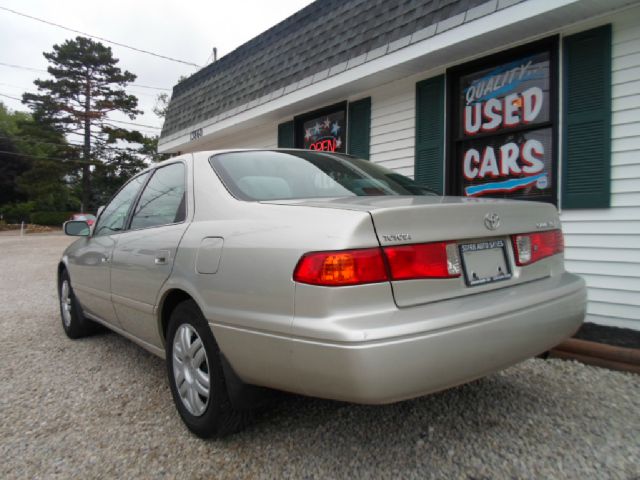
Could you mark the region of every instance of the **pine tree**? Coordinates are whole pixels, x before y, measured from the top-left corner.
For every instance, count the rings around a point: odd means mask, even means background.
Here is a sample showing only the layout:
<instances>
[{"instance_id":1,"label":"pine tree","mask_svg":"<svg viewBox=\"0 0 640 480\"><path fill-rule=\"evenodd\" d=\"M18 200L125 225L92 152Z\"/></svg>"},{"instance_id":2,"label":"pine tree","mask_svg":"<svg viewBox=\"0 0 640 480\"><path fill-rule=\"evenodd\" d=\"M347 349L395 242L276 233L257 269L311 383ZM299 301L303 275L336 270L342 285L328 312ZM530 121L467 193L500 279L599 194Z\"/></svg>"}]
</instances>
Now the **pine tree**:
<instances>
[{"instance_id":1,"label":"pine tree","mask_svg":"<svg viewBox=\"0 0 640 480\"><path fill-rule=\"evenodd\" d=\"M95 162L94 154L107 144L112 144L120 140L139 142L143 137L138 131L131 131L113 125L107 116L114 112L120 112L132 119L143 112L137 109L138 101L136 97L127 93L125 87L136 79L136 75L117 66L119 60L113 57L111 48L85 37L78 36L59 45L53 45L53 51L42 53L50 63L48 71L52 78L43 80L39 79L34 81L40 93L25 93L22 101L30 106L36 118L48 123L63 134L76 134L83 137L82 156L82 202L85 209L89 208L91 201L91 163Z\"/></svg>"}]
</instances>

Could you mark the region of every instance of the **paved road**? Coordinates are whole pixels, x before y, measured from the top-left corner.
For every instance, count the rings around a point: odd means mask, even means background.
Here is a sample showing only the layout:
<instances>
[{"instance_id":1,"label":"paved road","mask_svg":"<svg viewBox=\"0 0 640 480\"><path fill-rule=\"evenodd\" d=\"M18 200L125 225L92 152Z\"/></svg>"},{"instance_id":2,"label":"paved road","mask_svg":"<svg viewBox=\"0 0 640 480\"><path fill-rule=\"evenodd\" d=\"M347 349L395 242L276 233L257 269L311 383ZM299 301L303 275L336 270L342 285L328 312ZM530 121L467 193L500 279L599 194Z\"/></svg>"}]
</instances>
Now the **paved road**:
<instances>
[{"instance_id":1,"label":"paved road","mask_svg":"<svg viewBox=\"0 0 640 480\"><path fill-rule=\"evenodd\" d=\"M29 235L23 238L0 234L0 478L343 478L576 478L640 479L640 376L604 370L571 362L532 360L468 385L408 402L382 407L360 406L289 396L259 417L254 427L223 441L203 441L191 435L182 424L172 404L162 361L114 334L106 333L78 341L67 340L59 323L54 275L56 262L69 239L59 235Z\"/></svg>"}]
</instances>

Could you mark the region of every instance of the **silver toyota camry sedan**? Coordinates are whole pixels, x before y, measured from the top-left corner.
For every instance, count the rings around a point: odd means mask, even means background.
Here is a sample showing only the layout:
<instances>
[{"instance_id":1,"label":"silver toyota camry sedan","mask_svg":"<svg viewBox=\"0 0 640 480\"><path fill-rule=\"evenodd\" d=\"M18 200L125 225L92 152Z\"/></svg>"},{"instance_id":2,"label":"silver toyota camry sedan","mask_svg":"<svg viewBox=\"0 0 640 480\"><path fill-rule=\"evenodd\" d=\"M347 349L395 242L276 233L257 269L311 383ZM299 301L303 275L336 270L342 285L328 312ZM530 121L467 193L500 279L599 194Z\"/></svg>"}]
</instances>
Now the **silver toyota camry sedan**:
<instances>
[{"instance_id":1,"label":"silver toyota camry sedan","mask_svg":"<svg viewBox=\"0 0 640 480\"><path fill-rule=\"evenodd\" d=\"M574 333L585 316L586 294L584 280L563 270L563 235L555 206L546 203L439 196L406 177L365 160L344 155L300 150L205 151L179 156L149 168L128 181L102 210L92 228L83 221L66 222L65 233L81 237L66 249L57 268L62 324L68 337L78 338L90 333L99 322L166 360L169 385L178 411L188 428L201 437L228 434L242 427L263 392L273 389L363 404L383 404L417 397L476 379L548 350Z\"/></svg>"}]
</instances>

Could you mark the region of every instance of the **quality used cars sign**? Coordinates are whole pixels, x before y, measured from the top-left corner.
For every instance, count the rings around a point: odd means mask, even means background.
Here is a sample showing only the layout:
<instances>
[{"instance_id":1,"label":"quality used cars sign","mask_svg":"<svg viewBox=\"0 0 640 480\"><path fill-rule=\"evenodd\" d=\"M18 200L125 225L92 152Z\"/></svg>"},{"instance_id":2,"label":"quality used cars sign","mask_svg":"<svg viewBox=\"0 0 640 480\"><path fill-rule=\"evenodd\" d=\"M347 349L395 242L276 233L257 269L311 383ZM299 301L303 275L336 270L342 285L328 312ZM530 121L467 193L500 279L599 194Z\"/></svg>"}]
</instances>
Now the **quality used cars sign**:
<instances>
[{"instance_id":1,"label":"quality used cars sign","mask_svg":"<svg viewBox=\"0 0 640 480\"><path fill-rule=\"evenodd\" d=\"M492 194L507 194L524 195L546 194L550 188L552 131L550 127L549 74L549 52L543 52L460 77L457 147L456 154L463 193L467 196L476 196Z\"/></svg>"}]
</instances>

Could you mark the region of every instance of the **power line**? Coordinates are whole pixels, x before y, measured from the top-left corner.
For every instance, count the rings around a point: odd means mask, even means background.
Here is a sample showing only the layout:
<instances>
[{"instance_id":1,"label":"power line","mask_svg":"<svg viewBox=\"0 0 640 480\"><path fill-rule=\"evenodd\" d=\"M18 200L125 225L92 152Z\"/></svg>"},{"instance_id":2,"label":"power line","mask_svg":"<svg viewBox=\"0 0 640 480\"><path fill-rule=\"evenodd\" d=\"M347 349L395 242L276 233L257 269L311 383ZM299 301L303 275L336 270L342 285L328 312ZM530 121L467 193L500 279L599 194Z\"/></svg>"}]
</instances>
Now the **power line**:
<instances>
[{"instance_id":1,"label":"power line","mask_svg":"<svg viewBox=\"0 0 640 480\"><path fill-rule=\"evenodd\" d=\"M133 93L136 96L143 96L152 98L157 99L158 94L154 93L150 93L136 90L139 88L157 88L155 87L141 87L137 85L132 87L128 86L125 88L133 90L127 93ZM37 95L41 94L35 91L29 90L25 87L7 83L0 82L0 85L12 88L21 90L25 93L31 93Z\"/></svg>"},{"instance_id":2,"label":"power line","mask_svg":"<svg viewBox=\"0 0 640 480\"><path fill-rule=\"evenodd\" d=\"M172 91L172 89L168 88L157 87L144 85L140 84L134 84L136 83L130 85L132 85L141 88L153 89L158 90Z\"/></svg>"},{"instance_id":3,"label":"power line","mask_svg":"<svg viewBox=\"0 0 640 480\"><path fill-rule=\"evenodd\" d=\"M4 62L0 62L0 65L6 67L19 69L40 72L45 73L49 73L47 70L31 67L13 64L6 63ZM163 87L158 87L138 84L136 83L132 83L127 86L132 86L142 88L158 90L167 91L172 91L172 89Z\"/></svg>"},{"instance_id":4,"label":"power line","mask_svg":"<svg viewBox=\"0 0 640 480\"><path fill-rule=\"evenodd\" d=\"M53 26L85 36L100 40L108 43L135 51L171 61L199 68L201 68L201 66L197 64L177 59L145 50L134 47L107 39L99 36L89 34L49 21L36 17L13 10L0 5L0 9L33 20L49 25Z\"/></svg>"},{"instance_id":5,"label":"power line","mask_svg":"<svg viewBox=\"0 0 640 480\"><path fill-rule=\"evenodd\" d=\"M105 121L125 124L130 125L159 130L161 130L161 127L143 124L118 120L112 119L107 118ZM1 96L9 98L16 100L21 101L23 100L20 98L15 97L6 94L0 93L0 97Z\"/></svg>"},{"instance_id":6,"label":"power line","mask_svg":"<svg viewBox=\"0 0 640 480\"><path fill-rule=\"evenodd\" d=\"M40 160L60 161L66 163L72 163L91 164L98 165L103 164L103 162L93 161L89 160L89 161L82 160L66 159L56 157L40 156L31 155L27 154L8 151L0 150L0 154L4 154L11 155Z\"/></svg>"},{"instance_id":7,"label":"power line","mask_svg":"<svg viewBox=\"0 0 640 480\"><path fill-rule=\"evenodd\" d=\"M154 126L142 124L131 122L116 120L111 119L107 119L107 121L115 122L124 124L137 126L144 127L161 130L161 127Z\"/></svg>"},{"instance_id":8,"label":"power line","mask_svg":"<svg viewBox=\"0 0 640 480\"><path fill-rule=\"evenodd\" d=\"M137 96L141 96L150 97L156 99L158 95L157 93L151 93L143 91L138 91L138 88L157 88L155 87L140 87L138 84L133 86L126 86L127 90L132 90L129 92ZM21 90L26 93L31 93L37 95L41 93L34 91L30 90L26 87L7 83L0 82L0 85L5 86L12 88ZM160 88L157 89L161 90Z\"/></svg>"},{"instance_id":9,"label":"power line","mask_svg":"<svg viewBox=\"0 0 640 480\"><path fill-rule=\"evenodd\" d=\"M0 96L6 97L12 99L17 100L21 102L22 102L22 99L20 98L15 97L8 95L0 93Z\"/></svg>"},{"instance_id":10,"label":"power line","mask_svg":"<svg viewBox=\"0 0 640 480\"><path fill-rule=\"evenodd\" d=\"M49 145L59 147L83 147L83 144L70 142L64 143L41 140L37 137L25 134L9 136L0 135L0 139L5 139L23 141L32 144L36 144ZM125 147L119 147L103 145L94 148L116 151L123 151L141 154L142 155L146 155L146 153L142 152L138 149Z\"/></svg>"},{"instance_id":11,"label":"power line","mask_svg":"<svg viewBox=\"0 0 640 480\"><path fill-rule=\"evenodd\" d=\"M46 70L41 69L32 67L29 67L1 62L0 61L0 65L8 67L26 70L48 73Z\"/></svg>"}]
</instances>

